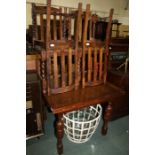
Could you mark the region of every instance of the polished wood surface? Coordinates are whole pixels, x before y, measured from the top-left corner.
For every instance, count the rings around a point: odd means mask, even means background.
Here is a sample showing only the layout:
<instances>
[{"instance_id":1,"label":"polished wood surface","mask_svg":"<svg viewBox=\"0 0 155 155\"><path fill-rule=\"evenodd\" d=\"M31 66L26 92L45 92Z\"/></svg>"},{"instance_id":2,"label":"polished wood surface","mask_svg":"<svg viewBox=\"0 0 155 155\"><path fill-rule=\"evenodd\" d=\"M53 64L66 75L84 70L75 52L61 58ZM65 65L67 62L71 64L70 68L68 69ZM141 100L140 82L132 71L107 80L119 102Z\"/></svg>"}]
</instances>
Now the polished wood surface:
<instances>
[{"instance_id":1,"label":"polished wood surface","mask_svg":"<svg viewBox=\"0 0 155 155\"><path fill-rule=\"evenodd\" d=\"M79 88L78 90L71 91L64 93L59 94L55 94L48 96L49 95L44 95L49 107L50 107L52 111L54 114L67 112L70 111L71 111L85 107L99 103L103 103L107 101L109 101L116 96L117 96L125 92L123 91L117 87L109 83L104 84L106 85L101 85L90 87L83 88Z\"/></svg>"},{"instance_id":2,"label":"polished wood surface","mask_svg":"<svg viewBox=\"0 0 155 155\"><path fill-rule=\"evenodd\" d=\"M122 38L118 37L116 38L111 38L110 43L110 52L118 52L122 51L129 52L129 38Z\"/></svg>"}]
</instances>

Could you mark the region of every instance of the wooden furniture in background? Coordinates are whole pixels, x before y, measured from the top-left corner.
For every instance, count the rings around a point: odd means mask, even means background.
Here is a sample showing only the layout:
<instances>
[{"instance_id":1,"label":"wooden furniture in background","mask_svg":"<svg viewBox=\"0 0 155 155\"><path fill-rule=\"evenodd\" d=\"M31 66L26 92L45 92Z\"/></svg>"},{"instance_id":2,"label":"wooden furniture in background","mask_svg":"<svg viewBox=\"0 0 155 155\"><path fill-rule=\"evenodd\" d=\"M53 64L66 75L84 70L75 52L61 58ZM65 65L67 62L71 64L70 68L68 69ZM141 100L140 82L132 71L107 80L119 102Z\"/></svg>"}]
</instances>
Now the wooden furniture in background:
<instances>
[{"instance_id":1,"label":"wooden furniture in background","mask_svg":"<svg viewBox=\"0 0 155 155\"><path fill-rule=\"evenodd\" d=\"M37 73L34 71L27 71L26 74L26 138L27 140L33 138L41 136L44 134L44 116L43 105L41 99L41 85L40 80Z\"/></svg>"},{"instance_id":2,"label":"wooden furniture in background","mask_svg":"<svg viewBox=\"0 0 155 155\"><path fill-rule=\"evenodd\" d=\"M129 114L129 75L127 72L126 74L120 71L113 70L109 70L108 72L107 81L115 85L123 90L124 90L124 94L121 95L121 96L114 98L116 99L112 101L113 103L113 109L111 117L111 119L116 119L118 118Z\"/></svg>"},{"instance_id":3,"label":"wooden furniture in background","mask_svg":"<svg viewBox=\"0 0 155 155\"><path fill-rule=\"evenodd\" d=\"M33 71L39 71L40 70L39 68L40 64L39 66L39 60L41 57L42 56L38 53L34 52L29 52L31 53L27 53L26 58L26 70Z\"/></svg>"},{"instance_id":4,"label":"wooden furniture in background","mask_svg":"<svg viewBox=\"0 0 155 155\"><path fill-rule=\"evenodd\" d=\"M116 69L123 63L124 63L129 56L129 38L111 38L110 45L109 49L110 47L109 63L109 69ZM121 70L125 70L124 69L125 66L121 68Z\"/></svg>"},{"instance_id":5,"label":"wooden furniture in background","mask_svg":"<svg viewBox=\"0 0 155 155\"><path fill-rule=\"evenodd\" d=\"M129 113L129 74L128 67L129 69L129 64L127 64L126 69L128 70L125 70L125 65L121 67L123 68L118 69L119 65L120 66L125 62L129 55L129 38L111 38L110 47L109 63L108 70L108 75L107 80L117 86L124 90L125 93L120 97L117 97L113 102L113 106L112 119L115 119L122 116L130 114Z\"/></svg>"},{"instance_id":6,"label":"wooden furniture in background","mask_svg":"<svg viewBox=\"0 0 155 155\"><path fill-rule=\"evenodd\" d=\"M27 52L26 59L26 132L27 140L33 138L38 137L44 134L44 122L46 119L46 114L44 110L44 105L45 107L42 97L40 71L40 66L39 61L41 57L39 53L38 55L38 52Z\"/></svg>"}]
</instances>

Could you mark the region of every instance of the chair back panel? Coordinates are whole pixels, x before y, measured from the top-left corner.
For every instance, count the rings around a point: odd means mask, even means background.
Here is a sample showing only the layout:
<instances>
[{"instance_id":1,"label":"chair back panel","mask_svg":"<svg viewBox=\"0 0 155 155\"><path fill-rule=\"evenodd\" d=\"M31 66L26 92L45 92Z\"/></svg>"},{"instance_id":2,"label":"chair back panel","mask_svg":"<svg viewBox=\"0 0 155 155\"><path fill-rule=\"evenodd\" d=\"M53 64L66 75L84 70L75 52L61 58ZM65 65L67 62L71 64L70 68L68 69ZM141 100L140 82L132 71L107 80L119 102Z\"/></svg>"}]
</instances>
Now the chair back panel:
<instances>
[{"instance_id":1,"label":"chair back panel","mask_svg":"<svg viewBox=\"0 0 155 155\"><path fill-rule=\"evenodd\" d=\"M33 41L36 42L34 41L39 42L39 41L41 42L45 42L46 26L46 19L47 7L45 6L38 6L34 3L32 3L32 16L33 32ZM55 12L61 12L61 8L57 8L51 7L51 14Z\"/></svg>"},{"instance_id":2,"label":"chair back panel","mask_svg":"<svg viewBox=\"0 0 155 155\"><path fill-rule=\"evenodd\" d=\"M82 22L81 17L82 19L82 3L79 3L78 8L76 11L70 11L69 9L65 8L62 10L61 8L59 13L57 10L57 12L51 13L52 7L51 9L50 2L49 2L47 6L47 19L46 26L46 50L49 50L51 47L55 46L56 49L57 44L58 44L58 47L63 47L62 42L64 42L66 46L68 44L73 46L70 48L77 48L79 39L79 32L80 22ZM51 19L53 19L52 21L51 23ZM73 32L74 34L70 33ZM69 43L72 42L72 44ZM56 44L54 43L58 43Z\"/></svg>"},{"instance_id":3,"label":"chair back panel","mask_svg":"<svg viewBox=\"0 0 155 155\"><path fill-rule=\"evenodd\" d=\"M75 89L76 83L79 77L75 75L78 75L76 67L77 67L75 60L76 56L77 57L75 49L69 48L67 49L55 49L54 51L50 51L46 52L43 51L42 56L43 57L46 59L47 65L46 67L47 71L47 87L45 87L43 88L48 90L47 91L45 90L42 92L48 92L48 94L54 94L61 93ZM81 53L79 52L78 52L79 54Z\"/></svg>"},{"instance_id":4,"label":"chair back panel","mask_svg":"<svg viewBox=\"0 0 155 155\"><path fill-rule=\"evenodd\" d=\"M107 74L107 69L109 50L110 35L111 25L112 21L113 9L110 10L108 26L106 32L106 40L104 41L96 40L95 37L95 24L98 19L97 18L99 17L92 15L91 14L90 9L90 5L87 5L85 14L84 19L83 33L82 48L82 87L89 86L100 85L98 84L104 83L106 82Z\"/></svg>"}]
</instances>

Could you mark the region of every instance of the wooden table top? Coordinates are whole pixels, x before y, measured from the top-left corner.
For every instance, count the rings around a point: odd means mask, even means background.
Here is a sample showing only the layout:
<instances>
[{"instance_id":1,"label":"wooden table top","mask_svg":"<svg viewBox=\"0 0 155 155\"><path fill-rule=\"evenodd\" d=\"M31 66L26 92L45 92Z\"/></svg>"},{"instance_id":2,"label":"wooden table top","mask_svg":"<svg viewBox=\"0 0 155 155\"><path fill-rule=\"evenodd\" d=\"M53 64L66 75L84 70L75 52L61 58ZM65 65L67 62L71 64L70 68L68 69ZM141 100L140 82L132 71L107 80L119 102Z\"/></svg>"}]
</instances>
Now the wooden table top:
<instances>
[{"instance_id":1,"label":"wooden table top","mask_svg":"<svg viewBox=\"0 0 155 155\"><path fill-rule=\"evenodd\" d=\"M48 105L54 114L61 113L63 113L75 110L82 108L99 103L101 103L109 101L113 98L126 92L115 86L110 83L106 83L105 85L92 86L92 87L79 88L78 90L74 90L69 92L58 94L53 94L49 96L45 95L44 94L45 100L46 100Z\"/></svg>"}]
</instances>

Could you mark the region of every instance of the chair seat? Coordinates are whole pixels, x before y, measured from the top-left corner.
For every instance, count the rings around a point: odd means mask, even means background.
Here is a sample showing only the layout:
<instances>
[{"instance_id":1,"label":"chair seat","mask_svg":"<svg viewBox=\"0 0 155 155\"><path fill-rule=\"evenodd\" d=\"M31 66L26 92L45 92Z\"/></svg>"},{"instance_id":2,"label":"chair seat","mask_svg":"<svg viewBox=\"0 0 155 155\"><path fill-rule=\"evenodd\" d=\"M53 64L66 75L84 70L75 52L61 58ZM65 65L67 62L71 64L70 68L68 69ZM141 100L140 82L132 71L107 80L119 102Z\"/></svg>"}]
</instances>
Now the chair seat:
<instances>
[{"instance_id":1,"label":"chair seat","mask_svg":"<svg viewBox=\"0 0 155 155\"><path fill-rule=\"evenodd\" d=\"M106 83L105 85L101 85L89 87L85 87L84 89L80 88L77 90L75 90L68 92L60 94L51 94L50 96L44 95L45 99L46 100L48 105L54 114L61 113L63 113L75 110L82 108L99 103L103 103L111 100L119 95L122 95L122 93L126 93L123 90L115 86L110 83Z\"/></svg>"}]
</instances>

